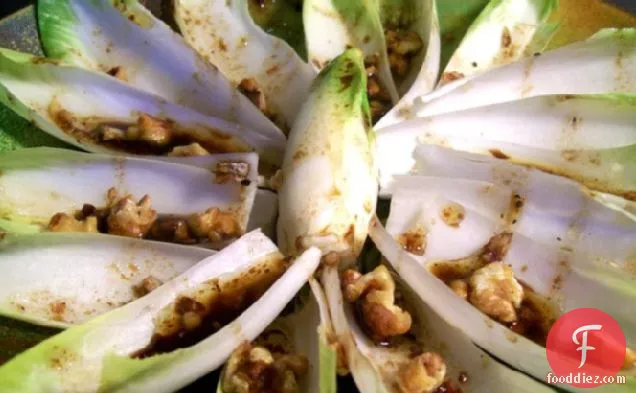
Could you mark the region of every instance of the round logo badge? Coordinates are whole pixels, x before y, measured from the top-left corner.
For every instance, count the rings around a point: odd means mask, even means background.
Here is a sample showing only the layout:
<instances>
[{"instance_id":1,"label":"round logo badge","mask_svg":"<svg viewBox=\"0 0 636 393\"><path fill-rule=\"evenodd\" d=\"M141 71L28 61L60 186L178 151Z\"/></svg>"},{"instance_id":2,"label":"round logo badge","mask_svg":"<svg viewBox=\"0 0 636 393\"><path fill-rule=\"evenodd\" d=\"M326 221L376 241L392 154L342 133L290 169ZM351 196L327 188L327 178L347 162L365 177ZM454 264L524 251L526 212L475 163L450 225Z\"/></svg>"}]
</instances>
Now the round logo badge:
<instances>
[{"instance_id":1,"label":"round logo badge","mask_svg":"<svg viewBox=\"0 0 636 393\"><path fill-rule=\"evenodd\" d=\"M547 337L546 352L548 361L555 375L553 379L555 383L564 383L581 388L593 388L611 382L620 370L625 360L626 352L626 342L624 334L616 320L606 313L600 310L591 308L583 308L569 311L558 319L551 329Z\"/></svg>"}]
</instances>

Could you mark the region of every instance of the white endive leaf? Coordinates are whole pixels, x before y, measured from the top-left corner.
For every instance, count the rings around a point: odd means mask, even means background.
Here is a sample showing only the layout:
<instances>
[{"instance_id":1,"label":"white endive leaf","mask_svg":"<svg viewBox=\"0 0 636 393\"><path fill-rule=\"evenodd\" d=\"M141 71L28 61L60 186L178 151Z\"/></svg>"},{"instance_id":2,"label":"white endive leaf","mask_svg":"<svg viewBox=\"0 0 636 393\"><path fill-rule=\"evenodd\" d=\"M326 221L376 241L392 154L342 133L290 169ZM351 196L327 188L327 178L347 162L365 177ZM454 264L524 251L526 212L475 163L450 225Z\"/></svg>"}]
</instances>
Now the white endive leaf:
<instances>
[{"instance_id":1,"label":"white endive leaf","mask_svg":"<svg viewBox=\"0 0 636 393\"><path fill-rule=\"evenodd\" d=\"M323 290L318 282L314 278L309 278L309 286L302 289L293 303L293 311L278 317L252 345L257 346L262 346L275 352L300 355L306 357L308 361L308 372L298 378L298 391L305 393L336 393L336 359L327 339L327 333L331 330L331 325L328 307ZM227 365L222 372L216 392L224 393L223 385L227 370Z\"/></svg>"},{"instance_id":2,"label":"white endive leaf","mask_svg":"<svg viewBox=\"0 0 636 393\"><path fill-rule=\"evenodd\" d=\"M429 26L429 32L426 43L426 51L422 53L423 57L421 63L421 67L414 80L396 105L376 123L375 128L379 129L411 117L410 109L411 109L413 100L419 96L426 94L432 91L437 83L440 66L441 48L440 25L437 9L437 1L431 0L431 10L428 14L428 18L424 19Z\"/></svg>"},{"instance_id":3,"label":"white endive leaf","mask_svg":"<svg viewBox=\"0 0 636 393\"><path fill-rule=\"evenodd\" d=\"M33 122L47 133L74 145L92 152L134 155L163 155L169 152L173 142L183 146L196 141L211 153L228 153L257 151L265 162L279 165L285 143L285 137L281 134L267 135L221 118L205 116L189 108L169 102L163 98L131 86L107 75L9 50L3 48L0 52L0 101L21 116ZM171 122L173 129L172 138L168 145L150 146L144 151L117 140L115 142L104 140L98 128L103 124L134 124L142 114ZM186 139L182 144L179 138Z\"/></svg>"},{"instance_id":4,"label":"white endive leaf","mask_svg":"<svg viewBox=\"0 0 636 393\"><path fill-rule=\"evenodd\" d=\"M413 317L416 323L418 343L424 351L436 352L441 355L447 367L447 379L458 381L461 373L468 379L462 385L462 390L478 392L552 392L552 389L535 381L523 374L512 370L493 359L485 352L474 345L462 332L451 326L438 316L433 308L425 304L417 297L421 290L420 285L409 288L403 281L396 281L397 287L414 312ZM340 279L336 268L328 268L323 273L322 279L329 303L334 329L339 342L344 346L350 370L360 392L401 393L395 385L399 363L404 362L406 354L398 348L380 347L367 338L362 328L358 325L353 307L345 302L342 296Z\"/></svg>"},{"instance_id":5,"label":"white endive leaf","mask_svg":"<svg viewBox=\"0 0 636 393\"><path fill-rule=\"evenodd\" d=\"M386 188L394 175L406 174L414 170L416 163L413 153L417 145L432 144L467 152L488 155L535 167L574 179L591 188L605 192L628 196L636 192L636 162L633 158L636 151L636 100L631 96L610 95L606 96L542 96L506 103L481 107L423 118L414 118L377 131L377 156L382 188Z\"/></svg>"},{"instance_id":6,"label":"white endive leaf","mask_svg":"<svg viewBox=\"0 0 636 393\"><path fill-rule=\"evenodd\" d=\"M77 211L81 211L84 204L90 204L98 208L106 206L108 190L114 188L120 198L130 193L136 201L147 195L151 198L151 207L160 215L189 216L215 207L223 211L231 211L242 231L246 231L257 189L257 175L258 157L254 154L243 155L241 161L249 165L251 171L248 175L249 185L234 181L216 182L217 175L205 169L194 166L136 158L115 157L106 155L82 153L63 149L41 148L31 148L0 154L0 218L24 224L38 226L43 230L55 214L62 213L72 215Z\"/></svg>"},{"instance_id":7,"label":"white endive leaf","mask_svg":"<svg viewBox=\"0 0 636 393\"><path fill-rule=\"evenodd\" d=\"M625 285L616 285L621 281L625 284L629 279L624 277L624 272L618 269L595 265L596 261L588 255L575 252L565 253L558 247L550 247L536 243L521 234L515 234L508 255L502 262L512 265L516 276L541 293L547 295L544 291L558 276L559 288L558 298L562 300L561 305L563 313L577 308L590 307L599 308L611 315L621 324L629 345L636 345L635 327L632 317L636 311L632 300L636 293L631 289L626 290ZM494 321L457 295L440 280L435 277L415 259L376 221L370 230L370 235L379 249L398 273L417 293L420 298L449 325L462 331L469 339L495 356L515 368L541 380L551 371L544 348ZM633 377L627 377L628 385L603 385L596 389L601 392L626 392L631 390L636 382ZM599 270L612 279L600 280L592 278L595 270ZM561 385L568 391L584 391L567 385ZM565 272L563 266L572 266Z\"/></svg>"},{"instance_id":8,"label":"white endive leaf","mask_svg":"<svg viewBox=\"0 0 636 393\"><path fill-rule=\"evenodd\" d=\"M305 2L303 15L309 59L313 66L319 70L347 49L353 47L361 49L366 57L378 55L378 78L394 103L409 90L418 77L423 84L420 68L424 68L423 63L432 61L429 54L430 36L437 37L438 33L432 35L432 30L438 29L435 0L419 1L403 1L387 0L383 1L311 0ZM387 41L387 32L393 29L414 33L419 37L422 43L422 49L409 59L409 68L402 77L394 74L391 69L390 53ZM438 66L439 56L436 60Z\"/></svg>"},{"instance_id":9,"label":"white endive leaf","mask_svg":"<svg viewBox=\"0 0 636 393\"><path fill-rule=\"evenodd\" d=\"M454 74L453 78L469 77L495 67L501 66L517 60L524 56L526 49L531 43L537 31L557 6L557 0L495 0L490 2L468 29L463 39L446 66L443 74Z\"/></svg>"},{"instance_id":10,"label":"white endive leaf","mask_svg":"<svg viewBox=\"0 0 636 393\"><path fill-rule=\"evenodd\" d=\"M48 57L97 71L116 73L126 82L147 92L159 95L169 101L188 107L208 116L222 118L274 138L280 138L282 132L242 94L235 89L216 68L205 61L182 38L163 22L155 17L136 0L40 0L37 7L40 36Z\"/></svg>"},{"instance_id":11,"label":"white endive leaf","mask_svg":"<svg viewBox=\"0 0 636 393\"><path fill-rule=\"evenodd\" d=\"M369 110L366 92L366 78L362 52L358 49L350 49L331 62L319 75L291 131L282 167L283 182L279 192L279 217L277 227L277 239L283 253L287 255L297 255L309 246L319 247L325 254L334 252L351 261L355 260L366 240L368 222L374 211L377 197L377 180L373 149L373 130L370 125Z\"/></svg>"},{"instance_id":12,"label":"white endive leaf","mask_svg":"<svg viewBox=\"0 0 636 393\"><path fill-rule=\"evenodd\" d=\"M507 217L513 195L519 196L522 206L511 229L514 233L530 238L533 242L551 247L570 249L609 261L629 261L633 256L633 246L636 242L636 222L631 215L621 210L611 208L591 197L579 185L548 174L524 170L505 173L502 167L494 179L470 178L471 173L465 178L426 176L405 176L400 178L396 185L397 191L393 194L390 214L386 224L388 231L395 236L418 229L426 235L426 253L414 258L423 263L438 260L458 259L473 254L481 249L489 239L506 228L508 224L502 217ZM445 223L442 216L443 209L452 204L463 208L463 219L456 227ZM448 247L448 238L453 238L453 247Z\"/></svg>"},{"instance_id":13,"label":"white endive leaf","mask_svg":"<svg viewBox=\"0 0 636 393\"><path fill-rule=\"evenodd\" d=\"M81 323L132 301L136 298L134 288L149 277L165 282L184 272L201 260L214 254L212 250L97 234L60 234L48 233L35 235L5 235L0 242L0 272L0 314L40 325L67 327Z\"/></svg>"},{"instance_id":14,"label":"white endive leaf","mask_svg":"<svg viewBox=\"0 0 636 393\"><path fill-rule=\"evenodd\" d=\"M378 55L378 78L381 83L394 103L398 101L399 97L397 86L391 73L381 16L380 2L369 0L352 1L344 0L310 0L304 3L303 21L305 28L309 61L319 71L346 50L353 47L361 49L365 56Z\"/></svg>"},{"instance_id":15,"label":"white endive leaf","mask_svg":"<svg viewBox=\"0 0 636 393\"><path fill-rule=\"evenodd\" d=\"M621 29L604 29L586 40L543 53L538 56L529 57L469 78L464 78L450 83L429 94L416 98L410 110L413 116L424 117L526 98L545 95L566 95L589 94L636 93L636 29L630 28Z\"/></svg>"},{"instance_id":16,"label":"white endive leaf","mask_svg":"<svg viewBox=\"0 0 636 393\"><path fill-rule=\"evenodd\" d=\"M274 244L261 233L253 231L218 253L205 259L179 276L138 300L56 335L19 355L0 367L0 392L18 391L27 393L59 391L81 393L104 391L112 392L159 393L176 391L220 366L241 342L254 340L276 317L313 274L320 261L320 251L312 247L289 266ZM214 287L231 289L242 281L265 284L267 289L260 298L250 305L235 319L216 333L189 347L140 359L130 357L150 343L155 327L155 320L162 310L173 309L180 295L198 296Z\"/></svg>"},{"instance_id":17,"label":"white endive leaf","mask_svg":"<svg viewBox=\"0 0 636 393\"><path fill-rule=\"evenodd\" d=\"M264 94L267 105L267 111L275 117L276 123L286 128L291 127L300 106L306 98L312 81L316 74L310 65L304 62L292 48L284 41L263 31L251 18L248 7L248 0L174 0L175 19L186 41L205 59L214 65L232 82L237 85L247 79L253 79Z\"/></svg>"}]
</instances>

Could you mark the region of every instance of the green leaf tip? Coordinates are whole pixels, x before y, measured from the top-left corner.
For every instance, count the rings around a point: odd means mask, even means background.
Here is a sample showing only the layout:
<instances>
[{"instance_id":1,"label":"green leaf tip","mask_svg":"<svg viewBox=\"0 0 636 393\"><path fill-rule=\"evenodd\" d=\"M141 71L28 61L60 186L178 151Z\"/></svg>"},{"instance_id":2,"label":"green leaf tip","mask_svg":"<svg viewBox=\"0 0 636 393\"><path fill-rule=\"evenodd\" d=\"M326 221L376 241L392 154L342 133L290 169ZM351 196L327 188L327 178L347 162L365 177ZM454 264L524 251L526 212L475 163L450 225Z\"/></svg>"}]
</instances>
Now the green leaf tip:
<instances>
[{"instance_id":1,"label":"green leaf tip","mask_svg":"<svg viewBox=\"0 0 636 393\"><path fill-rule=\"evenodd\" d=\"M360 49L356 48L346 49L342 54L331 61L320 73L314 82L313 91L322 91L322 94L337 96L344 102L344 109L348 110L360 108L370 134L372 133L370 108L367 93L367 77L364 62L364 54Z\"/></svg>"}]
</instances>

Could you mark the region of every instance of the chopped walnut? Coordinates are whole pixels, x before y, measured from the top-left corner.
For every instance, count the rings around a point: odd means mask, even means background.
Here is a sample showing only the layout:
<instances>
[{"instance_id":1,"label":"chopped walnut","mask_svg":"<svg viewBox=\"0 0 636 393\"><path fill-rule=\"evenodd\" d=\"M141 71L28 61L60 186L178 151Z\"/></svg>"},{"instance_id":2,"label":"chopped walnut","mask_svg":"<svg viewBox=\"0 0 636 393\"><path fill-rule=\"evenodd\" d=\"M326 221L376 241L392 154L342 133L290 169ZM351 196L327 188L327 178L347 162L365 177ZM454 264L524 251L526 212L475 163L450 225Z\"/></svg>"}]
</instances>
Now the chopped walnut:
<instances>
[{"instance_id":1,"label":"chopped walnut","mask_svg":"<svg viewBox=\"0 0 636 393\"><path fill-rule=\"evenodd\" d=\"M465 300L467 300L468 296L468 283L466 280L460 279L455 279L457 280L453 280L449 283L449 287L460 297Z\"/></svg>"},{"instance_id":2,"label":"chopped walnut","mask_svg":"<svg viewBox=\"0 0 636 393\"><path fill-rule=\"evenodd\" d=\"M365 58L365 66L367 74L367 92L369 99L371 114L371 116L374 122L380 119L383 115L387 113L391 106L391 100L387 93L381 85L378 76L377 70L379 59L377 55L372 55Z\"/></svg>"},{"instance_id":3,"label":"chopped walnut","mask_svg":"<svg viewBox=\"0 0 636 393\"><path fill-rule=\"evenodd\" d=\"M625 360L621 369L622 370L636 370L636 351L630 348L627 348L626 351Z\"/></svg>"},{"instance_id":4,"label":"chopped walnut","mask_svg":"<svg viewBox=\"0 0 636 393\"><path fill-rule=\"evenodd\" d=\"M412 319L410 314L395 304L395 283L388 269L381 264L374 271L364 275L352 270L345 271L342 278L345 298L347 302L352 303L357 301L361 298L360 306L362 317L371 334L373 340L382 341L394 336L405 334L411 327Z\"/></svg>"},{"instance_id":5,"label":"chopped walnut","mask_svg":"<svg viewBox=\"0 0 636 393\"><path fill-rule=\"evenodd\" d=\"M104 141L120 140L124 140L128 139L126 131L115 127L104 125L101 129L101 136Z\"/></svg>"},{"instance_id":6,"label":"chopped walnut","mask_svg":"<svg viewBox=\"0 0 636 393\"><path fill-rule=\"evenodd\" d=\"M417 33L411 31L403 32L389 29L385 33L385 37L387 46L389 62L392 72L398 77L403 77L408 73L412 56L419 52L423 46L423 42Z\"/></svg>"},{"instance_id":7,"label":"chopped walnut","mask_svg":"<svg viewBox=\"0 0 636 393\"><path fill-rule=\"evenodd\" d=\"M387 30L385 35L388 49L392 52L402 55L413 54L419 51L423 46L423 42L419 35L415 31L401 32L393 30Z\"/></svg>"},{"instance_id":8,"label":"chopped walnut","mask_svg":"<svg viewBox=\"0 0 636 393\"><path fill-rule=\"evenodd\" d=\"M389 53L388 58L391 70L395 75L400 76L404 76L408 71L409 67L409 63L405 57L396 53Z\"/></svg>"},{"instance_id":9,"label":"chopped walnut","mask_svg":"<svg viewBox=\"0 0 636 393\"><path fill-rule=\"evenodd\" d=\"M151 209L151 199L147 194L136 204L131 196L127 196L114 203L110 208L110 211L107 219L108 233L123 236L141 238L145 236L149 231L157 218L157 214L155 210Z\"/></svg>"},{"instance_id":10,"label":"chopped walnut","mask_svg":"<svg viewBox=\"0 0 636 393\"><path fill-rule=\"evenodd\" d=\"M52 232L85 232L98 233L98 219L94 216L87 217L83 220L79 220L73 217L63 213L56 213L51 219L48 225L48 230Z\"/></svg>"},{"instance_id":11,"label":"chopped walnut","mask_svg":"<svg viewBox=\"0 0 636 393\"><path fill-rule=\"evenodd\" d=\"M431 392L439 387L444 381L446 370L446 366L441 356L436 353L427 352L412 359L398 371L397 383L401 393L422 393Z\"/></svg>"},{"instance_id":12,"label":"chopped walnut","mask_svg":"<svg viewBox=\"0 0 636 393\"><path fill-rule=\"evenodd\" d=\"M243 181L248 177L250 166L248 163L235 161L225 161L217 163L215 170L216 179L216 183L239 182Z\"/></svg>"},{"instance_id":13,"label":"chopped walnut","mask_svg":"<svg viewBox=\"0 0 636 393\"><path fill-rule=\"evenodd\" d=\"M223 376L222 385L224 393L300 393L299 379L306 375L309 367L307 359L304 355L271 353L268 349L261 347L255 347L246 343L233 352L228 362L226 370Z\"/></svg>"},{"instance_id":14,"label":"chopped walnut","mask_svg":"<svg viewBox=\"0 0 636 393\"><path fill-rule=\"evenodd\" d=\"M267 106L265 96L261 89L259 88L257 83L255 79L251 78L249 79L243 79L240 83L238 87L239 91L245 95L248 99L264 113L267 111Z\"/></svg>"},{"instance_id":15,"label":"chopped walnut","mask_svg":"<svg viewBox=\"0 0 636 393\"><path fill-rule=\"evenodd\" d=\"M172 124L168 121L159 119L146 114L141 114L135 125L130 126L124 130L111 126L105 125L101 127L101 136L103 140L108 141L115 140L138 141L142 141L150 143L154 145L163 146L168 145L172 138L174 130Z\"/></svg>"},{"instance_id":16,"label":"chopped walnut","mask_svg":"<svg viewBox=\"0 0 636 393\"><path fill-rule=\"evenodd\" d=\"M471 292L469 298L470 303L486 314L502 322L507 323L513 322L517 320L517 310L521 305L523 298L523 288L519 282L515 279L513 271L511 267L499 262L489 264L475 272L469 280Z\"/></svg>"},{"instance_id":17,"label":"chopped walnut","mask_svg":"<svg viewBox=\"0 0 636 393\"><path fill-rule=\"evenodd\" d=\"M132 289L135 296L139 298L144 296L148 294L162 285L162 282L156 278L152 276L148 276L142 280L139 284L135 285Z\"/></svg>"},{"instance_id":18,"label":"chopped walnut","mask_svg":"<svg viewBox=\"0 0 636 393\"><path fill-rule=\"evenodd\" d=\"M139 135L138 139L162 145L169 144L173 131L173 127L171 123L167 121L152 117L143 113L138 119L137 124Z\"/></svg>"},{"instance_id":19,"label":"chopped walnut","mask_svg":"<svg viewBox=\"0 0 636 393\"><path fill-rule=\"evenodd\" d=\"M215 207L207 210L204 214L199 213L191 215L188 219L188 223L192 231L199 237L208 237L212 242L216 242L226 238L240 237L241 231L240 225L234 216L232 212L224 212Z\"/></svg>"},{"instance_id":20,"label":"chopped walnut","mask_svg":"<svg viewBox=\"0 0 636 393\"><path fill-rule=\"evenodd\" d=\"M192 235L188 226L188 225L184 219L174 218L161 218L156 220L151 229L148 235L148 239L172 242L183 244L194 244L197 240Z\"/></svg>"},{"instance_id":21,"label":"chopped walnut","mask_svg":"<svg viewBox=\"0 0 636 393\"><path fill-rule=\"evenodd\" d=\"M195 142L184 146L176 146L166 155L173 157L187 157L206 156L211 154L198 143Z\"/></svg>"}]
</instances>

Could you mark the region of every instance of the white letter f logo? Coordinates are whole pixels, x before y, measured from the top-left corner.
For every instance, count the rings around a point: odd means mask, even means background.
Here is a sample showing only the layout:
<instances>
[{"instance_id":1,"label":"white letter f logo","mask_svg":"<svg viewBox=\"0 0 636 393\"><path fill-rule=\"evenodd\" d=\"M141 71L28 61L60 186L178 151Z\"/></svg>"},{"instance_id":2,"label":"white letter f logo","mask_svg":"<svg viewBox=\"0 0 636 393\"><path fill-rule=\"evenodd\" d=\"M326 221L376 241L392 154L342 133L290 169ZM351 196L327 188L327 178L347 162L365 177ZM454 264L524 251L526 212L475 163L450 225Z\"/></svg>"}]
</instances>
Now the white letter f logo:
<instances>
[{"instance_id":1,"label":"white letter f logo","mask_svg":"<svg viewBox=\"0 0 636 393\"><path fill-rule=\"evenodd\" d=\"M582 352L581 357L581 362L578 368L581 368L585 364L586 360L586 354L588 350L595 350L596 348L587 345L588 331L593 330L601 330L603 325L585 325L575 330L572 336L573 343L582 345L576 349ZM577 335L582 331L582 343L578 342Z\"/></svg>"}]
</instances>

